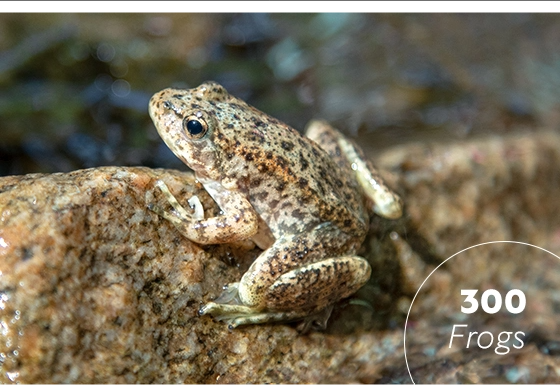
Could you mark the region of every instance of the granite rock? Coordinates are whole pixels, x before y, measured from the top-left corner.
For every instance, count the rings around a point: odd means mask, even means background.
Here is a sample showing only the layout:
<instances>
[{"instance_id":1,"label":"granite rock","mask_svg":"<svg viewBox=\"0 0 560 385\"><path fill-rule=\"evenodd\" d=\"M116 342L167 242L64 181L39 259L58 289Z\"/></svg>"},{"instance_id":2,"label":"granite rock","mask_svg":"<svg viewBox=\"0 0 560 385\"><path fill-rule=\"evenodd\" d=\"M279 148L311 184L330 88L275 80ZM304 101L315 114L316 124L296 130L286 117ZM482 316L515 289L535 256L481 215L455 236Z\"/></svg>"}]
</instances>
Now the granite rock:
<instances>
[{"instance_id":1,"label":"granite rock","mask_svg":"<svg viewBox=\"0 0 560 385\"><path fill-rule=\"evenodd\" d=\"M300 334L294 324L256 325L230 330L223 324L196 314L202 304L216 297L224 284L238 280L259 251L251 242L223 245L200 246L187 240L169 223L147 209L147 202L163 200L153 182L162 178L180 202L198 194L209 216L219 210L190 173L142 168L106 167L52 175L38 174L0 178L0 374L3 382L169 382L410 382L403 352L403 326L410 302L426 276L444 259L467 246L491 240L519 240L553 250L560 246L560 201L556 198L560 183L560 134L545 132L448 144L413 144L387 150L376 159L390 182L404 197L407 215L395 222L373 217L369 236L361 252L375 268L371 280L355 297L336 306L327 330ZM560 288L560 269L552 263L525 269L522 254L508 249L503 258L487 255L437 271L425 294L415 301L415 335L407 349L416 364L411 368L415 381L474 382L557 381L560 366L554 346L556 298ZM483 283L494 278L504 284L521 281L548 287L534 292L531 302L542 304L538 324L526 342L527 348L509 355L505 364L488 351L457 350L446 352L435 320L456 316L458 303L451 294L474 276Z\"/></svg>"}]
</instances>

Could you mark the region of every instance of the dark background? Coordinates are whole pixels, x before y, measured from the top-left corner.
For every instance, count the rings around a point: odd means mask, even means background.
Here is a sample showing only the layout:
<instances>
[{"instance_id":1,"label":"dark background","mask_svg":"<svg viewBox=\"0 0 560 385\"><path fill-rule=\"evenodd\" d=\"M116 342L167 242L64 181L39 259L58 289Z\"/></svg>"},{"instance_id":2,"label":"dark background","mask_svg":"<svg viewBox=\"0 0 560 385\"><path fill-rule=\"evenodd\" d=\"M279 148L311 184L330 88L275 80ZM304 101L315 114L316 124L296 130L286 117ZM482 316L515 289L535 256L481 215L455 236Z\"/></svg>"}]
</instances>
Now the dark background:
<instances>
[{"instance_id":1,"label":"dark background","mask_svg":"<svg viewBox=\"0 0 560 385\"><path fill-rule=\"evenodd\" d=\"M147 114L147 101L153 93L168 86L195 87L205 80L217 80L236 96L301 130L311 117L326 118L351 137L356 138L369 153L394 145L416 141L458 141L479 136L557 127L560 117L560 15L538 14L332 14L0 14L0 175L66 171L105 165L186 168L165 148Z\"/></svg>"}]
</instances>

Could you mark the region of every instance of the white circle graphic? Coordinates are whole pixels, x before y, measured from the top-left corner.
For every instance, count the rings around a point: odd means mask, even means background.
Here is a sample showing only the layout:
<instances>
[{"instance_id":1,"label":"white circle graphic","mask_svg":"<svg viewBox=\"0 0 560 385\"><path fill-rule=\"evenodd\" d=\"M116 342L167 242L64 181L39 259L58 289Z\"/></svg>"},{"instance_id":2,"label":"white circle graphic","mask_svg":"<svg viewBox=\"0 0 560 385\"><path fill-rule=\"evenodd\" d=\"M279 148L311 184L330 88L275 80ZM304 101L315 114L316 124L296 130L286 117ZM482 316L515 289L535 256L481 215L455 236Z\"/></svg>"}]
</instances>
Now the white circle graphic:
<instances>
[{"instance_id":1,"label":"white circle graphic","mask_svg":"<svg viewBox=\"0 0 560 385\"><path fill-rule=\"evenodd\" d=\"M527 246L543 251L555 257L560 260L559 256L541 247L529 243L514 241L491 241L474 245L464 249L447 258L431 271L422 283L416 292L411 302L405 321L403 341L405 362L407 367L408 373L413 384L416 384L413 378L408 361L406 346L406 337L409 318L412 308L417 297L424 285L432 275L438 269L447 262L456 256L468 250L478 247L491 244L515 244ZM506 297L507 301L502 305L500 302L499 306L507 306L507 310L514 310L510 313L516 314L522 311L525 306L525 298L519 290L511 290ZM491 289L484 299L486 305L488 297L493 296L496 298L497 294L495 290L493 292ZM492 312L494 308L499 308L497 301L495 301L493 306L489 308ZM477 310L471 307L472 311Z\"/></svg>"}]
</instances>

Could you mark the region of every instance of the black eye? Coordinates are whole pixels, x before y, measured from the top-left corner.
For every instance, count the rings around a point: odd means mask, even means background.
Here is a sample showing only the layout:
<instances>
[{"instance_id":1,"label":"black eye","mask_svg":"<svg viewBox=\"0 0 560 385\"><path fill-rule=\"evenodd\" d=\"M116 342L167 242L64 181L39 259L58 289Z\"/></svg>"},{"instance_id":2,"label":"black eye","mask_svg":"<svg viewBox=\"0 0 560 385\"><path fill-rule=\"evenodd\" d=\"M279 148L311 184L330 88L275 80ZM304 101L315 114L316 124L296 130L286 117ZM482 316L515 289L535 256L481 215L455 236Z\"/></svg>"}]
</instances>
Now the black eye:
<instances>
[{"instance_id":1,"label":"black eye","mask_svg":"<svg viewBox=\"0 0 560 385\"><path fill-rule=\"evenodd\" d=\"M187 129L191 135L195 136L199 134L203 131L203 125L198 121L195 120L191 120L187 122Z\"/></svg>"},{"instance_id":2,"label":"black eye","mask_svg":"<svg viewBox=\"0 0 560 385\"><path fill-rule=\"evenodd\" d=\"M185 118L183 122L184 127L188 134L191 138L196 139L201 138L208 130L208 126L205 120L201 118L194 116L190 116Z\"/></svg>"}]
</instances>

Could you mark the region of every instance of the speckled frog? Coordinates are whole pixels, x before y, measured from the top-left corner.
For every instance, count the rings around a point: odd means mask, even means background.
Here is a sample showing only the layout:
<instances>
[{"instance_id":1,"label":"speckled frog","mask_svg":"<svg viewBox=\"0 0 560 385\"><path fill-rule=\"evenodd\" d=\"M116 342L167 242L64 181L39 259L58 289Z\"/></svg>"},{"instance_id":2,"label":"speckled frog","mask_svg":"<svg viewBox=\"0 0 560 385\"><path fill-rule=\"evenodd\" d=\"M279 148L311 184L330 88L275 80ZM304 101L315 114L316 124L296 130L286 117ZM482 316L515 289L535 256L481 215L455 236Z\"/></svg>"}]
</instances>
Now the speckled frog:
<instances>
[{"instance_id":1,"label":"speckled frog","mask_svg":"<svg viewBox=\"0 0 560 385\"><path fill-rule=\"evenodd\" d=\"M310 318L320 313L330 313L333 304L357 291L370 278L371 268L367 261L355 254L366 236L371 211L392 220L401 216L402 206L400 198L388 188L374 168L364 160L360 149L324 121L313 121L308 125L305 136L283 123L231 95L220 84L208 82L189 90L169 88L155 94L149 104L150 115L161 137L178 158L188 165L221 209L220 215L205 219L200 202L195 196L190 201L189 209L183 208L161 180L157 184L173 208L168 211L152 204L148 207L174 224L188 239L201 244L224 243L252 239L263 251L239 281L226 286L221 296L203 306L199 312L228 322L231 329L239 325Z\"/></svg>"}]
</instances>

